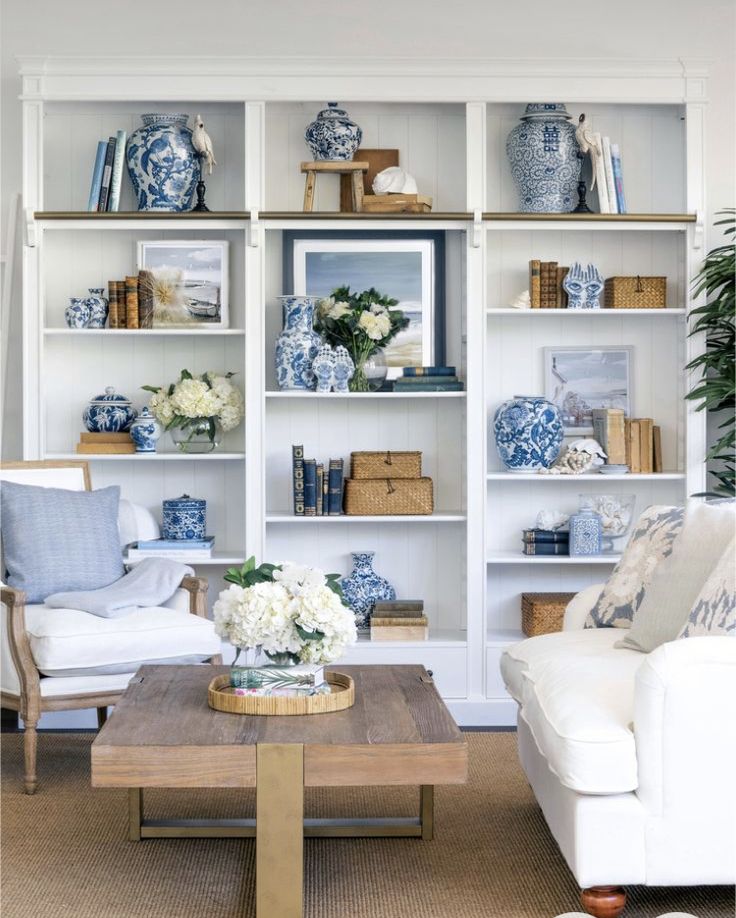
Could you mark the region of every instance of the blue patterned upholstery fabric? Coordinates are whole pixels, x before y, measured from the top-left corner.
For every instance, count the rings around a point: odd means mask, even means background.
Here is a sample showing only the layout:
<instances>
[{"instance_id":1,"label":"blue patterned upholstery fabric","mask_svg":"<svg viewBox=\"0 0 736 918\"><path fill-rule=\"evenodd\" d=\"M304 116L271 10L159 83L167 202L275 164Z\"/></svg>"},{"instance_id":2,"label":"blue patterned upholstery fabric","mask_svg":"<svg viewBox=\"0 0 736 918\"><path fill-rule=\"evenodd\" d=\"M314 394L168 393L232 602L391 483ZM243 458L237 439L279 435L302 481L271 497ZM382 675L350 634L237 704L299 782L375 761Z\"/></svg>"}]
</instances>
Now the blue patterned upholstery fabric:
<instances>
[{"instance_id":1,"label":"blue patterned upholstery fabric","mask_svg":"<svg viewBox=\"0 0 736 918\"><path fill-rule=\"evenodd\" d=\"M0 484L0 505L4 560L6 570L5 583L27 593L27 603L41 603L52 593L75 590L91 590L106 586L123 576L124 569L118 531L119 487L114 486L95 491L78 491L32 486L5 481Z\"/></svg>"},{"instance_id":2,"label":"blue patterned upholstery fabric","mask_svg":"<svg viewBox=\"0 0 736 918\"><path fill-rule=\"evenodd\" d=\"M731 540L717 564L705 583L689 614L687 621L679 633L677 638L683 638L707 635L736 635L736 541Z\"/></svg>"}]
</instances>

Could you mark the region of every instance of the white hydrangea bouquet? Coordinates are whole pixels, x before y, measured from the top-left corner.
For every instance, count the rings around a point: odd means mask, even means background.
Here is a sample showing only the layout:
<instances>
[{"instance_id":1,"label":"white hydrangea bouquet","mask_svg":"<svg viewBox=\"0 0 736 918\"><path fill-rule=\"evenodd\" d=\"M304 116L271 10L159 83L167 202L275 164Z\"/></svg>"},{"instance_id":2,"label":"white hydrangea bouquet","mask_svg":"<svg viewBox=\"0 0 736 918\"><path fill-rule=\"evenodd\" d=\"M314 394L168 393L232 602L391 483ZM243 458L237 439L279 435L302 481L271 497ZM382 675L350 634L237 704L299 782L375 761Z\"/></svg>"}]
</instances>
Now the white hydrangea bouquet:
<instances>
[{"instance_id":1,"label":"white hydrangea bouquet","mask_svg":"<svg viewBox=\"0 0 736 918\"><path fill-rule=\"evenodd\" d=\"M319 300L315 326L331 346L342 345L346 347L355 365L355 372L349 383L350 391L370 391L365 371L365 361L388 344L397 334L409 324L409 320L402 311L395 308L399 301L379 293L375 288L352 294L348 285L334 289L330 297Z\"/></svg>"},{"instance_id":2,"label":"white hydrangea bouquet","mask_svg":"<svg viewBox=\"0 0 736 918\"><path fill-rule=\"evenodd\" d=\"M242 650L264 652L274 664L327 663L336 660L357 638L354 614L343 603L338 574L325 574L320 570L287 562L277 565L265 563L257 567L252 556L242 567L229 569L224 579L232 585L220 593L214 607L214 621L217 634L238 648L234 663Z\"/></svg>"},{"instance_id":3,"label":"white hydrangea bouquet","mask_svg":"<svg viewBox=\"0 0 736 918\"><path fill-rule=\"evenodd\" d=\"M235 374L231 372L221 375L210 371L196 377L186 369L181 371L179 380L167 387L143 386L144 390L153 393L150 402L150 409L166 431L170 431L177 447L184 452L210 452L219 444L222 432L231 430L238 426L244 415L243 394L229 381Z\"/></svg>"}]
</instances>

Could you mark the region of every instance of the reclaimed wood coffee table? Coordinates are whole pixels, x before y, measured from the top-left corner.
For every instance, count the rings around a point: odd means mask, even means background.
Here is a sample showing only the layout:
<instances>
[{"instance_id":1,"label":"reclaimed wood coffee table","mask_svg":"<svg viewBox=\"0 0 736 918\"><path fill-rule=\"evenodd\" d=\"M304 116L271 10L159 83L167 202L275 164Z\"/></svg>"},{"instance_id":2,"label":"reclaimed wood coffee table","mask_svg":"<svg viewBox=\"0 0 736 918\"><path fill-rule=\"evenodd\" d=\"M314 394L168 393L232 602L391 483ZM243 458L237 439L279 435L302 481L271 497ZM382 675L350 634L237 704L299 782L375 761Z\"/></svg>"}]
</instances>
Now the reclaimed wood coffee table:
<instances>
[{"instance_id":1,"label":"reclaimed wood coffee table","mask_svg":"<svg viewBox=\"0 0 736 918\"><path fill-rule=\"evenodd\" d=\"M226 666L142 666L92 745L92 786L129 788L130 839L189 837L256 837L256 897L258 918L296 918L303 913L303 837L433 837L433 785L465 783L467 774L467 745L424 667L415 665L336 666L355 680L355 705L344 711L320 715L272 717L220 713L207 707L207 686L214 676L228 671ZM420 812L417 817L373 819L304 819L304 787L328 787L353 785L420 785ZM143 818L143 788L256 787L256 820L147 820Z\"/></svg>"}]
</instances>

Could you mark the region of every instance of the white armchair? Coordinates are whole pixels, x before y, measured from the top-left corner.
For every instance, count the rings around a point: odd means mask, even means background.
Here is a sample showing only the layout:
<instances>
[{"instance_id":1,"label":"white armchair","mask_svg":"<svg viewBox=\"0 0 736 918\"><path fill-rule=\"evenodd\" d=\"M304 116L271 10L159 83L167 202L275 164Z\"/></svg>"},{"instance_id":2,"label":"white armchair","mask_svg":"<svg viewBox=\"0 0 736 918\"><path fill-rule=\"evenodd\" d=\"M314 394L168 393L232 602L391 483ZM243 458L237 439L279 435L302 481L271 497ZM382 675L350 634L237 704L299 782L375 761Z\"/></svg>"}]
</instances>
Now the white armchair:
<instances>
[{"instance_id":1,"label":"white armchair","mask_svg":"<svg viewBox=\"0 0 736 918\"><path fill-rule=\"evenodd\" d=\"M42 604L26 605L25 593L3 585L0 648L0 702L2 706L19 712L24 721L25 793L33 794L37 788L36 761L38 720L43 712L96 707L100 727L104 722L108 706L115 704L142 663L201 662L221 663L220 644L211 621L207 620L207 579L187 576L172 599L160 607L141 608L126 617L106 619L76 609L53 609ZM0 479L38 486L90 490L88 463L80 462L24 462L0 464ZM122 501L119 522L121 546L136 538L158 537L157 525L147 510Z\"/></svg>"}]
</instances>

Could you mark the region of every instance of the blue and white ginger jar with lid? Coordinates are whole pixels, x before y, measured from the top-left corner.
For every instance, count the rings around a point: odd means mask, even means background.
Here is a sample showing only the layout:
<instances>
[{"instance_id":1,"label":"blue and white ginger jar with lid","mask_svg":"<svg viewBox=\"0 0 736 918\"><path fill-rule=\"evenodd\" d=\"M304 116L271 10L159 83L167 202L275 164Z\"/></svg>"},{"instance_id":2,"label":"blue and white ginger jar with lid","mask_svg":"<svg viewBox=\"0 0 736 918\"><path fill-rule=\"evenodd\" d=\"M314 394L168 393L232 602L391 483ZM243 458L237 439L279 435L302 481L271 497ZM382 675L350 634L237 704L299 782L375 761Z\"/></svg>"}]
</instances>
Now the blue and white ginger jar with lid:
<instances>
[{"instance_id":1,"label":"blue and white ginger jar with lid","mask_svg":"<svg viewBox=\"0 0 736 918\"><path fill-rule=\"evenodd\" d=\"M312 153L315 161L351 161L362 140L362 129L350 119L346 111L338 107L337 102L328 102L328 107L319 112L316 119L308 125L305 134L305 140Z\"/></svg>"},{"instance_id":2,"label":"blue and white ginger jar with lid","mask_svg":"<svg viewBox=\"0 0 736 918\"><path fill-rule=\"evenodd\" d=\"M577 186L580 176L582 162L578 157L579 146L575 137L575 128L570 122L571 117L562 103L529 103L520 123L509 134L506 145L511 171L519 193L519 210L523 213L567 213L573 210L577 202Z\"/></svg>"},{"instance_id":3,"label":"blue and white ginger jar with lid","mask_svg":"<svg viewBox=\"0 0 736 918\"><path fill-rule=\"evenodd\" d=\"M142 452L147 453L156 451L157 442L163 431L163 427L151 412L147 406L142 409L136 420L130 425L130 435L136 447L136 452Z\"/></svg>"},{"instance_id":4,"label":"blue and white ginger jar with lid","mask_svg":"<svg viewBox=\"0 0 736 918\"><path fill-rule=\"evenodd\" d=\"M114 387L107 387L104 393L96 396L92 399L84 410L82 418L87 430L94 433L116 433L128 431L137 414L130 401L126 396L116 393Z\"/></svg>"},{"instance_id":5,"label":"blue and white ginger jar with lid","mask_svg":"<svg viewBox=\"0 0 736 918\"><path fill-rule=\"evenodd\" d=\"M376 602L381 601L391 601L397 599L395 590L388 580L376 573L373 569L373 559L376 553L372 551L357 551L351 553L353 561L353 570L349 576L342 579L341 584L344 600L354 613L358 629L365 631L368 627L368 619Z\"/></svg>"},{"instance_id":6,"label":"blue and white ginger jar with lid","mask_svg":"<svg viewBox=\"0 0 736 918\"><path fill-rule=\"evenodd\" d=\"M314 360L322 343L321 336L313 329L314 313L319 298L304 296L282 296L283 314L283 330L277 339L275 350L275 370L279 389L315 390L316 386L316 378L312 366Z\"/></svg>"},{"instance_id":7,"label":"blue and white ginger jar with lid","mask_svg":"<svg viewBox=\"0 0 736 918\"><path fill-rule=\"evenodd\" d=\"M509 471L521 473L535 472L552 467L559 454L564 434L561 414L557 406L540 396L519 395L502 403L496 411L493 424L496 445L500 458Z\"/></svg>"},{"instance_id":8,"label":"blue and white ginger jar with lid","mask_svg":"<svg viewBox=\"0 0 736 918\"><path fill-rule=\"evenodd\" d=\"M162 502L162 537L167 540L201 540L206 538L206 500L190 497L187 493L178 498L167 499Z\"/></svg>"},{"instance_id":9,"label":"blue and white ginger jar with lid","mask_svg":"<svg viewBox=\"0 0 736 918\"><path fill-rule=\"evenodd\" d=\"M142 114L143 126L132 133L127 145L126 155L128 170L137 195L138 211L155 211L178 212L191 210L194 192L200 176L200 160L192 144L192 131L187 127L188 115L176 113Z\"/></svg>"}]
</instances>

